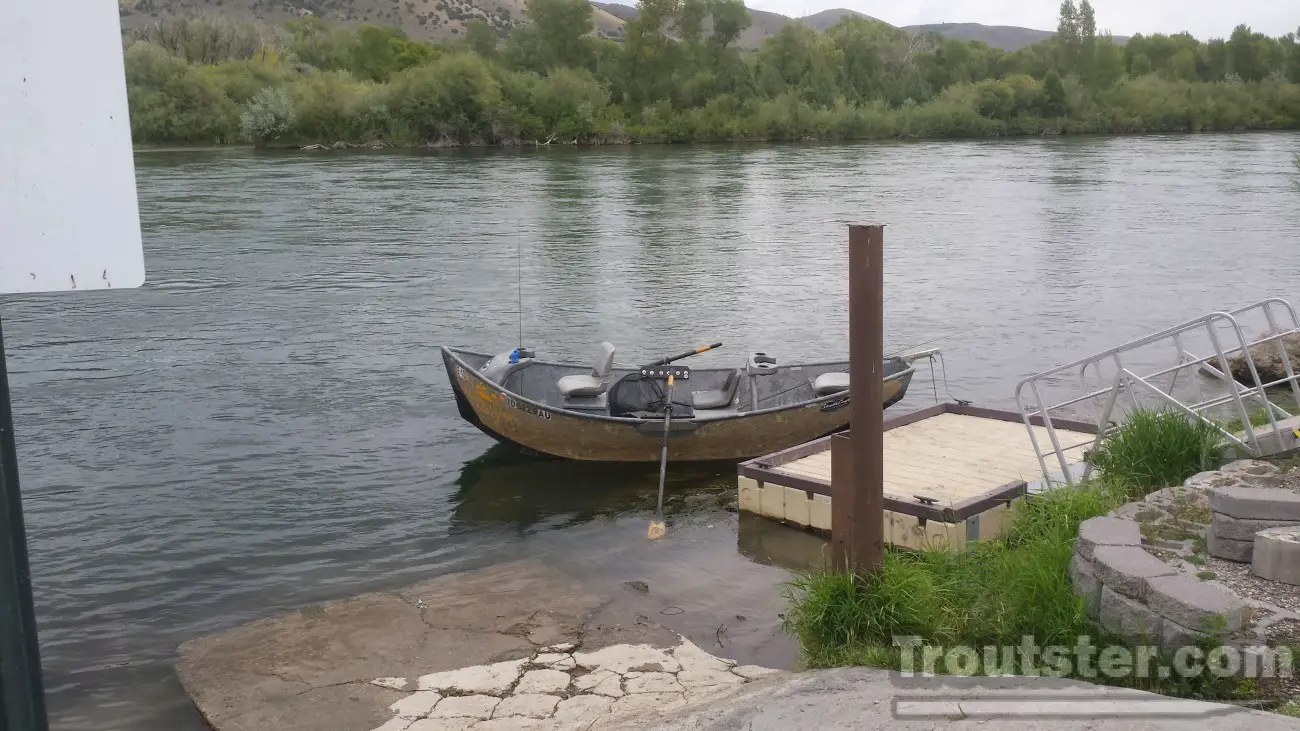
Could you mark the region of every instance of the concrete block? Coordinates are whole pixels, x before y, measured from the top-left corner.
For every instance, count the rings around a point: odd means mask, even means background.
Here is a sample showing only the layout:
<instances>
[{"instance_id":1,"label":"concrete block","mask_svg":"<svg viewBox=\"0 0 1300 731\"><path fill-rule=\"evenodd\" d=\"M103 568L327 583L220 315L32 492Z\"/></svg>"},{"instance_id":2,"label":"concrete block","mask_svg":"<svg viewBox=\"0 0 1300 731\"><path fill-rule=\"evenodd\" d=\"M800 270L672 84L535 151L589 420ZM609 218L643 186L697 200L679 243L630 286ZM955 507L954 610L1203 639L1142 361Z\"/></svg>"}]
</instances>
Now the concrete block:
<instances>
[{"instance_id":1,"label":"concrete block","mask_svg":"<svg viewBox=\"0 0 1300 731\"><path fill-rule=\"evenodd\" d=\"M761 514L761 498L762 484L751 478L745 477L738 477L738 507L739 511Z\"/></svg>"},{"instance_id":2,"label":"concrete block","mask_svg":"<svg viewBox=\"0 0 1300 731\"><path fill-rule=\"evenodd\" d=\"M1207 549L1210 555L1227 560L1243 563L1248 563L1252 560L1254 541L1238 541L1229 539L1219 538L1212 532L1207 536Z\"/></svg>"},{"instance_id":3,"label":"concrete block","mask_svg":"<svg viewBox=\"0 0 1300 731\"><path fill-rule=\"evenodd\" d=\"M811 501L807 492L803 490L789 487L783 487L784 499L784 519L801 526L809 526L811 522Z\"/></svg>"},{"instance_id":4,"label":"concrete block","mask_svg":"<svg viewBox=\"0 0 1300 731\"><path fill-rule=\"evenodd\" d=\"M1161 618L1139 602L1127 598L1113 591L1108 586L1103 586L1101 591L1099 621L1102 626L1130 642L1150 644L1162 636Z\"/></svg>"},{"instance_id":5,"label":"concrete block","mask_svg":"<svg viewBox=\"0 0 1300 731\"><path fill-rule=\"evenodd\" d=\"M1293 585L1300 585L1300 527L1265 529L1256 534L1254 541L1252 572L1259 577Z\"/></svg>"},{"instance_id":6,"label":"concrete block","mask_svg":"<svg viewBox=\"0 0 1300 731\"><path fill-rule=\"evenodd\" d=\"M1168 513L1154 502L1148 502L1144 500L1125 504L1107 514L1108 517L1129 521L1145 522L1169 517Z\"/></svg>"},{"instance_id":7,"label":"concrete block","mask_svg":"<svg viewBox=\"0 0 1300 731\"><path fill-rule=\"evenodd\" d=\"M1237 541L1254 541L1255 533L1272 528L1300 526L1300 521L1240 519L1221 513L1214 513L1210 530L1216 537Z\"/></svg>"},{"instance_id":8,"label":"concrete block","mask_svg":"<svg viewBox=\"0 0 1300 731\"><path fill-rule=\"evenodd\" d=\"M782 486L778 485L767 484L762 488L760 498L760 515L779 520L784 519L784 491Z\"/></svg>"},{"instance_id":9,"label":"concrete block","mask_svg":"<svg viewBox=\"0 0 1300 731\"><path fill-rule=\"evenodd\" d=\"M1226 474L1241 473L1256 475L1266 475L1275 473L1279 471L1277 467L1271 463L1259 460L1244 459L1234 461L1222 466L1219 471Z\"/></svg>"},{"instance_id":10,"label":"concrete block","mask_svg":"<svg viewBox=\"0 0 1300 731\"><path fill-rule=\"evenodd\" d=\"M1076 553L1071 560L1070 569L1070 575L1074 585L1076 595L1081 596L1084 600L1085 611L1089 617L1097 618L1099 610L1102 584L1096 577L1091 563Z\"/></svg>"},{"instance_id":11,"label":"concrete block","mask_svg":"<svg viewBox=\"0 0 1300 731\"><path fill-rule=\"evenodd\" d=\"M1240 519L1300 521L1300 491L1271 487L1236 487L1215 488L1209 492L1210 504L1212 511Z\"/></svg>"},{"instance_id":12,"label":"concrete block","mask_svg":"<svg viewBox=\"0 0 1300 731\"><path fill-rule=\"evenodd\" d=\"M1098 546L1094 552L1092 564L1096 578L1112 591L1133 599L1143 600L1148 579L1176 574L1176 570L1138 546Z\"/></svg>"},{"instance_id":13,"label":"concrete block","mask_svg":"<svg viewBox=\"0 0 1300 731\"><path fill-rule=\"evenodd\" d=\"M1160 648L1162 652L1172 655L1182 648L1196 645L1199 640L1206 636L1202 633L1197 632L1183 626L1167 618L1162 618Z\"/></svg>"},{"instance_id":14,"label":"concrete block","mask_svg":"<svg viewBox=\"0 0 1300 731\"><path fill-rule=\"evenodd\" d=\"M1241 629L1250 615L1250 609L1243 600L1224 586L1215 581L1201 581L1189 575L1180 575L1154 578L1147 581L1146 600L1150 610L1186 628L1200 632L1208 632L1213 629L1224 632L1234 632ZM1215 618L1222 618L1223 624L1214 626Z\"/></svg>"},{"instance_id":15,"label":"concrete block","mask_svg":"<svg viewBox=\"0 0 1300 731\"><path fill-rule=\"evenodd\" d=\"M812 505L810 507L810 518L812 527L819 530L830 531L832 527L832 521L831 498L828 496L814 493Z\"/></svg>"},{"instance_id":16,"label":"concrete block","mask_svg":"<svg viewBox=\"0 0 1300 731\"><path fill-rule=\"evenodd\" d=\"M1086 560L1093 560L1094 551L1100 546L1140 546L1141 536L1138 524L1132 521L1106 517L1095 517L1081 523L1076 548L1077 553Z\"/></svg>"},{"instance_id":17,"label":"concrete block","mask_svg":"<svg viewBox=\"0 0 1300 731\"><path fill-rule=\"evenodd\" d=\"M1236 481L1231 477L1226 476L1217 471L1204 471L1187 478L1184 483L1183 487L1198 490L1204 490L1213 487L1230 485Z\"/></svg>"}]
</instances>

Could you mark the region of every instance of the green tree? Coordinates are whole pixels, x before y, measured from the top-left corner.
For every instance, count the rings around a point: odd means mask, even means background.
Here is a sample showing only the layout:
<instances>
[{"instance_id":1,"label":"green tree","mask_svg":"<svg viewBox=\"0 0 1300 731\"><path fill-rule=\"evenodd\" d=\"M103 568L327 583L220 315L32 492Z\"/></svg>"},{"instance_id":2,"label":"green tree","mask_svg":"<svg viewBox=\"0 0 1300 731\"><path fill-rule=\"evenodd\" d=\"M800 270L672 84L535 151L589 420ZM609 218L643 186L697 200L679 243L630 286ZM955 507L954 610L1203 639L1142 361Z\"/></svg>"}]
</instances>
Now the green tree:
<instances>
[{"instance_id":1,"label":"green tree","mask_svg":"<svg viewBox=\"0 0 1300 731\"><path fill-rule=\"evenodd\" d=\"M1092 57L1090 75L1090 83L1095 87L1102 90L1111 88L1121 81L1125 73L1125 59L1124 50L1114 42L1111 37L1107 35L1097 39L1093 43L1091 53Z\"/></svg>"},{"instance_id":2,"label":"green tree","mask_svg":"<svg viewBox=\"0 0 1300 731\"><path fill-rule=\"evenodd\" d=\"M709 5L707 0L678 0L679 5L676 13L675 26L679 38L690 48L698 47L702 41L704 22L709 14Z\"/></svg>"},{"instance_id":3,"label":"green tree","mask_svg":"<svg viewBox=\"0 0 1300 731\"><path fill-rule=\"evenodd\" d=\"M1210 81L1222 81L1230 71L1230 64L1228 46L1224 39L1211 39L1203 48L1203 61L1205 68L1204 79Z\"/></svg>"},{"instance_id":4,"label":"green tree","mask_svg":"<svg viewBox=\"0 0 1300 731\"><path fill-rule=\"evenodd\" d=\"M499 38L496 31L487 23L481 19L475 18L467 22L465 28L465 40L470 51L484 58L490 58L495 57Z\"/></svg>"},{"instance_id":5,"label":"green tree","mask_svg":"<svg viewBox=\"0 0 1300 731\"><path fill-rule=\"evenodd\" d=\"M585 0L531 0L526 11L537 32L537 50L541 55L541 63L546 68L563 67L586 68L591 66L593 59L590 46L585 36L593 30L593 7Z\"/></svg>"},{"instance_id":6,"label":"green tree","mask_svg":"<svg viewBox=\"0 0 1300 731\"><path fill-rule=\"evenodd\" d=\"M315 16L307 16L300 20L290 21L285 25L291 34L289 49L298 59L307 64L323 70L350 69L357 40L352 30L343 26L334 26Z\"/></svg>"},{"instance_id":7,"label":"green tree","mask_svg":"<svg viewBox=\"0 0 1300 731\"><path fill-rule=\"evenodd\" d=\"M1262 34L1253 32L1249 26L1243 24L1236 27L1227 43L1229 69L1244 81L1260 81L1270 74L1266 57L1268 39Z\"/></svg>"},{"instance_id":8,"label":"green tree","mask_svg":"<svg viewBox=\"0 0 1300 731\"><path fill-rule=\"evenodd\" d=\"M711 15L713 26L711 40L719 46L726 48L736 41L740 36L751 24L751 17L742 0L709 0L709 11Z\"/></svg>"},{"instance_id":9,"label":"green tree","mask_svg":"<svg viewBox=\"0 0 1300 731\"><path fill-rule=\"evenodd\" d=\"M1097 83L1098 60L1098 43L1095 11L1089 0L1082 0L1078 12L1078 26L1079 30L1078 51L1078 64L1077 69L1084 82L1091 85Z\"/></svg>"},{"instance_id":10,"label":"green tree","mask_svg":"<svg viewBox=\"0 0 1300 731\"><path fill-rule=\"evenodd\" d=\"M1060 75L1053 69L1047 72L1044 82L1044 112L1046 116L1055 117L1065 116L1068 112L1066 91Z\"/></svg>"},{"instance_id":11,"label":"green tree","mask_svg":"<svg viewBox=\"0 0 1300 731\"><path fill-rule=\"evenodd\" d=\"M1060 7L1056 41L1059 49L1058 62L1060 70L1064 73L1069 73L1077 70L1079 52L1082 39L1082 30L1081 19L1073 0L1062 0Z\"/></svg>"},{"instance_id":12,"label":"green tree","mask_svg":"<svg viewBox=\"0 0 1300 731\"><path fill-rule=\"evenodd\" d=\"M356 31L357 44L352 48L351 69L357 76L383 82L394 72L400 70L396 59L397 51L401 46L396 46L390 42L406 40L405 35L400 29L390 26L362 25Z\"/></svg>"},{"instance_id":13,"label":"green tree","mask_svg":"<svg viewBox=\"0 0 1300 731\"><path fill-rule=\"evenodd\" d=\"M638 7L639 13L637 18L625 24L626 39L624 43L620 78L624 96L634 109L671 96L672 77L679 57L675 44L664 32L665 26L675 19L678 6L676 0L640 0Z\"/></svg>"},{"instance_id":14,"label":"green tree","mask_svg":"<svg viewBox=\"0 0 1300 731\"><path fill-rule=\"evenodd\" d=\"M1281 43L1285 56L1284 77L1291 82L1300 84L1300 29L1298 32L1289 34L1281 39Z\"/></svg>"}]
</instances>

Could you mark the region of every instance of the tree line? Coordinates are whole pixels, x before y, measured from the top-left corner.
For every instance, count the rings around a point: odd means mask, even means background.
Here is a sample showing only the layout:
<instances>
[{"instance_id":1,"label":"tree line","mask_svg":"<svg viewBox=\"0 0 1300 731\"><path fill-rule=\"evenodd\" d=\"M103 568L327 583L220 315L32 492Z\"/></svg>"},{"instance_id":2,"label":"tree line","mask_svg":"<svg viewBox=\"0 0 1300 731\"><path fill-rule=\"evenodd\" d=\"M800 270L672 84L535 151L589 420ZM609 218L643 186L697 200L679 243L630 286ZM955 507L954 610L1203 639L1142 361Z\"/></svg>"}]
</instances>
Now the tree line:
<instances>
[{"instance_id":1,"label":"tree line","mask_svg":"<svg viewBox=\"0 0 1300 731\"><path fill-rule=\"evenodd\" d=\"M482 20L470 20L452 40L432 44L411 39L396 27L335 25L310 16L278 26L205 19L169 19L123 37L134 139L143 144L359 144L412 146L902 138L1300 128L1300 46L1294 33L1276 39L1239 25L1227 39L1198 40L1187 34L1135 36L1122 46L1100 31L1090 1L1064 0L1055 37L1013 52L933 34L912 34L877 21L850 15L823 33L792 21L752 52L735 46L751 19L741 0L642 0L619 41L593 35L592 8L585 0L530 0L528 20L503 34Z\"/></svg>"}]
</instances>

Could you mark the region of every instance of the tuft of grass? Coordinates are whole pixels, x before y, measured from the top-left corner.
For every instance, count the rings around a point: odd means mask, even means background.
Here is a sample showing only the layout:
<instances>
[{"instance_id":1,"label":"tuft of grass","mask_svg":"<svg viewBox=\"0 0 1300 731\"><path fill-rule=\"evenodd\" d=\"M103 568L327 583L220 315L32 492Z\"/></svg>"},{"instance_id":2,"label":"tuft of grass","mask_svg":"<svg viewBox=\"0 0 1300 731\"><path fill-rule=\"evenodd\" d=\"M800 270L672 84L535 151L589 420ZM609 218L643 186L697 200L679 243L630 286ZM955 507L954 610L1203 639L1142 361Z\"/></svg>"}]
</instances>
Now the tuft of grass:
<instances>
[{"instance_id":1,"label":"tuft of grass","mask_svg":"<svg viewBox=\"0 0 1300 731\"><path fill-rule=\"evenodd\" d=\"M1113 510L1139 494L1174 484L1217 463L1221 444L1219 433L1210 425L1190 422L1178 414L1138 412L1103 442L1093 459L1099 470L1091 482L1071 488L1058 488L1017 501L1009 528L1001 539L980 542L961 554L949 550L887 551L881 567L868 578L847 572L816 571L796 574L785 588L790 605L782 627L799 639L807 667L855 665L901 668L901 650L893 644L896 637L919 636L925 646L1016 647L1028 635L1040 646L1072 646L1083 636L1097 646L1123 644L1085 615L1082 598L1075 594L1069 570L1080 522ZM1254 698L1258 692L1250 680L1216 678L1209 672L1194 678L1099 678L1094 674L1075 677L1186 697L1223 699ZM984 667L981 655L976 673L1022 673L1043 668L1020 668L1020 657L1010 658L1012 666ZM1203 537L1193 545L1204 552ZM941 659L935 671L946 672Z\"/></svg>"},{"instance_id":2,"label":"tuft of grass","mask_svg":"<svg viewBox=\"0 0 1300 731\"><path fill-rule=\"evenodd\" d=\"M1194 554L1182 557L1184 561L1193 565L1204 566L1207 562L1205 558Z\"/></svg>"},{"instance_id":3,"label":"tuft of grass","mask_svg":"<svg viewBox=\"0 0 1300 731\"><path fill-rule=\"evenodd\" d=\"M1248 413L1249 421L1252 427L1258 427L1270 424L1268 410L1263 407L1258 407ZM1244 425L1240 418L1233 419L1221 422L1221 425L1224 430L1231 433L1236 433L1244 431Z\"/></svg>"},{"instance_id":4,"label":"tuft of grass","mask_svg":"<svg viewBox=\"0 0 1300 731\"><path fill-rule=\"evenodd\" d=\"M1113 432L1105 437L1090 458L1099 475L1114 484L1122 484L1133 498L1166 487L1179 485L1189 476L1216 467L1224 444L1223 436L1215 426L1203 421L1190 419L1180 412L1166 410L1158 411L1139 409L1130 413L1126 421Z\"/></svg>"},{"instance_id":5,"label":"tuft of grass","mask_svg":"<svg viewBox=\"0 0 1300 731\"><path fill-rule=\"evenodd\" d=\"M1212 580L1218 577L1216 572L1210 571L1201 571L1196 574L1198 579L1205 580Z\"/></svg>"},{"instance_id":6,"label":"tuft of grass","mask_svg":"<svg viewBox=\"0 0 1300 731\"><path fill-rule=\"evenodd\" d=\"M1045 643L1073 643L1080 634L1094 634L1079 597L1074 592L1068 569L1080 522L1120 506L1126 499L1124 492L1102 482L1071 489L1057 489L1016 504L1012 525L1005 539L980 542L962 554L940 549L918 552L888 551L878 572L867 581L851 572L816 572L796 574L786 587L791 606L784 619L784 627L800 640L808 666L825 667L852 664L892 665L898 654L892 647L893 636L916 635L938 644L1015 645L1027 634Z\"/></svg>"}]
</instances>

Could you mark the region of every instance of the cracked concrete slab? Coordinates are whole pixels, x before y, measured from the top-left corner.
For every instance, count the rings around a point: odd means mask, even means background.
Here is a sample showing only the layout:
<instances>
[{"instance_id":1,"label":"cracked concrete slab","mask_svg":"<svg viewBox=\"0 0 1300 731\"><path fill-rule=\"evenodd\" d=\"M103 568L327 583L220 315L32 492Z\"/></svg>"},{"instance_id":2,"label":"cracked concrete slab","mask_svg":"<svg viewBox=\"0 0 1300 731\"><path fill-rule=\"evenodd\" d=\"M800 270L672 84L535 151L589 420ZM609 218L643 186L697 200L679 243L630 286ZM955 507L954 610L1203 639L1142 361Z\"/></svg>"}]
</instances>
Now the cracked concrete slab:
<instances>
[{"instance_id":1,"label":"cracked concrete slab","mask_svg":"<svg viewBox=\"0 0 1300 731\"><path fill-rule=\"evenodd\" d=\"M218 731L276 729L280 731L369 730L392 719L388 707L415 689L415 679L464 667L530 658L543 647L568 657L566 643L594 651L617 642L654 642L666 647L675 644L677 638L656 625L639 626L632 617L608 612L606 601L584 590L578 582L537 561L524 561L439 578L395 591L373 593L323 604L253 622L216 635L192 640L181 645L176 669L182 683L209 726ZM405 693L392 688L403 678Z\"/></svg>"},{"instance_id":2,"label":"cracked concrete slab","mask_svg":"<svg viewBox=\"0 0 1300 731\"><path fill-rule=\"evenodd\" d=\"M177 673L205 720L216 731L276 729L280 731L453 729L491 721L548 721L612 713L613 702L626 696L624 674L633 674L637 694L684 702L686 690L698 694L717 688L718 676L736 665L683 642L679 635L594 595L567 576L537 561L524 561L439 578L402 589L325 603L252 623L181 645ZM554 696L545 720L530 717L552 701L543 697ZM695 689L673 677L685 668L684 677L699 685ZM502 697L523 698L504 705Z\"/></svg>"}]
</instances>

